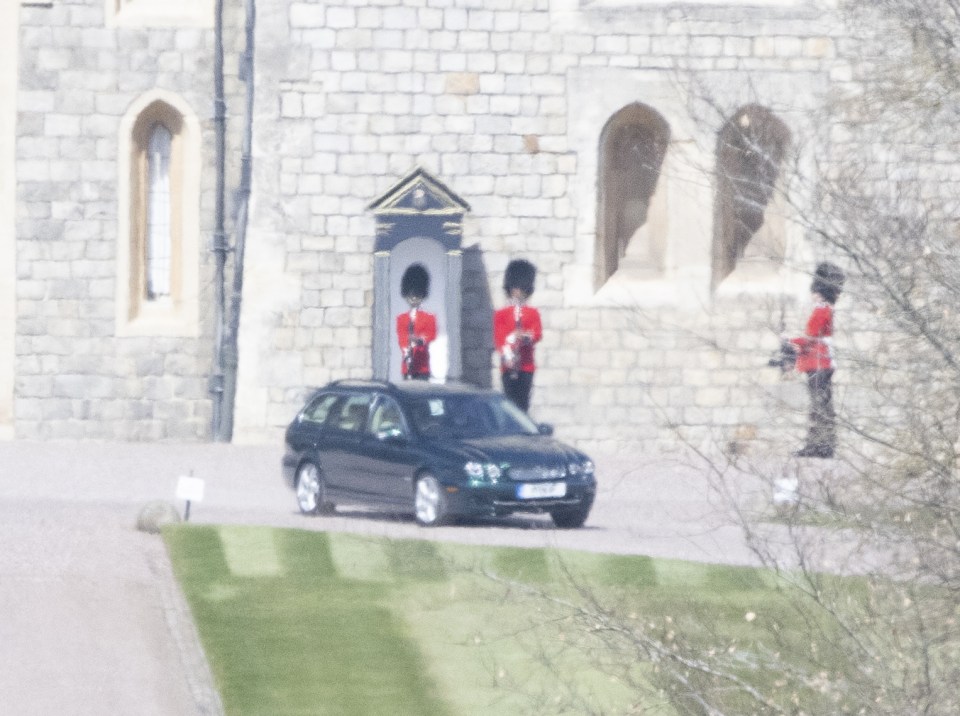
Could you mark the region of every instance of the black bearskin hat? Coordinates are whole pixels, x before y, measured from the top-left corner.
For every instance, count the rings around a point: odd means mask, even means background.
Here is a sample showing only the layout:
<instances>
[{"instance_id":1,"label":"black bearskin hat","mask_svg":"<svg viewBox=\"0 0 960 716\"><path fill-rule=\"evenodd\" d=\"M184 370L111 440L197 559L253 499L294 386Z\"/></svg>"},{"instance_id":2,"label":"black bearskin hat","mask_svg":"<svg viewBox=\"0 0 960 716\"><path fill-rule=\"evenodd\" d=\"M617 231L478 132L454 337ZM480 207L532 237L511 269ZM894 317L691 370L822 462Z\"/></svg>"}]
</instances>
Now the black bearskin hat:
<instances>
[{"instance_id":1,"label":"black bearskin hat","mask_svg":"<svg viewBox=\"0 0 960 716\"><path fill-rule=\"evenodd\" d=\"M409 266L405 271L402 277L400 290L402 297L407 298L413 296L421 298L426 298L429 293L430 278L426 268L421 264L417 263Z\"/></svg>"},{"instance_id":2,"label":"black bearskin hat","mask_svg":"<svg viewBox=\"0 0 960 716\"><path fill-rule=\"evenodd\" d=\"M820 294L830 305L834 304L842 291L845 278L844 272L837 265L827 262L821 262L816 268L813 281L811 287L811 291Z\"/></svg>"},{"instance_id":3,"label":"black bearskin hat","mask_svg":"<svg viewBox=\"0 0 960 716\"><path fill-rule=\"evenodd\" d=\"M504 277L504 290L508 295L513 288L519 288L528 296L532 294L534 290L534 282L536 274L536 267L528 261L521 259L510 261L507 267Z\"/></svg>"}]
</instances>

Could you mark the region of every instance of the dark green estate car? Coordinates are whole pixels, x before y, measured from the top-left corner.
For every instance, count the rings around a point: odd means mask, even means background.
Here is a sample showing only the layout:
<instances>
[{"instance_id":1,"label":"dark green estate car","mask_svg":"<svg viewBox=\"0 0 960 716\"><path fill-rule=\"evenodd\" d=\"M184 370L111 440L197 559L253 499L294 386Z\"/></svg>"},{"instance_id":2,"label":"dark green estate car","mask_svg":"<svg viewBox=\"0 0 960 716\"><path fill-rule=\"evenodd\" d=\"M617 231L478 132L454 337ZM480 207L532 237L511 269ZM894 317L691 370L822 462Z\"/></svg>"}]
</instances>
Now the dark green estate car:
<instances>
[{"instance_id":1,"label":"dark green estate car","mask_svg":"<svg viewBox=\"0 0 960 716\"><path fill-rule=\"evenodd\" d=\"M500 393L464 385L411 381L400 384L372 381L337 381L313 393L287 430L282 465L285 482L294 490L302 513L332 512L336 503L365 504L412 511L420 525L440 525L459 515L504 515L520 511L549 513L558 528L582 527L589 514L596 491L593 462L584 454L552 438L550 426L538 425Z\"/></svg>"}]
</instances>

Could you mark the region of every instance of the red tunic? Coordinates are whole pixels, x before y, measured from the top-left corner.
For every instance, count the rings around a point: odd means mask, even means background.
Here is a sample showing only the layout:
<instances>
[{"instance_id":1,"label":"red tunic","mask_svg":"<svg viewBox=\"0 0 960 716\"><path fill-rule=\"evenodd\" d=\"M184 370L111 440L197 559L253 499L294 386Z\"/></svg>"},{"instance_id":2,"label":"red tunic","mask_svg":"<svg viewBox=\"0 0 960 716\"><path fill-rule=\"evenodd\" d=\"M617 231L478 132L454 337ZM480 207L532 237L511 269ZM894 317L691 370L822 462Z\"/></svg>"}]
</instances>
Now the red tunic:
<instances>
[{"instance_id":1,"label":"red tunic","mask_svg":"<svg viewBox=\"0 0 960 716\"><path fill-rule=\"evenodd\" d=\"M831 305L825 302L816 304L808 320L804 336L791 339L791 343L799 349L796 361L796 370L803 372L834 369L830 341L833 330L833 309Z\"/></svg>"},{"instance_id":2,"label":"red tunic","mask_svg":"<svg viewBox=\"0 0 960 716\"><path fill-rule=\"evenodd\" d=\"M535 371L534 352L534 345L542 339L541 319L538 310L532 307L524 305L505 307L495 312L493 318L494 344L501 358L501 371L506 372L512 370L531 372ZM530 341L519 340L513 334L519 320L519 330L530 334Z\"/></svg>"},{"instance_id":3,"label":"red tunic","mask_svg":"<svg viewBox=\"0 0 960 716\"><path fill-rule=\"evenodd\" d=\"M430 375L429 350L429 344L436 338L437 332L436 316L422 309L417 309L397 315L396 325L398 341L404 358L402 365L402 375ZM411 315L413 325L411 330Z\"/></svg>"}]
</instances>

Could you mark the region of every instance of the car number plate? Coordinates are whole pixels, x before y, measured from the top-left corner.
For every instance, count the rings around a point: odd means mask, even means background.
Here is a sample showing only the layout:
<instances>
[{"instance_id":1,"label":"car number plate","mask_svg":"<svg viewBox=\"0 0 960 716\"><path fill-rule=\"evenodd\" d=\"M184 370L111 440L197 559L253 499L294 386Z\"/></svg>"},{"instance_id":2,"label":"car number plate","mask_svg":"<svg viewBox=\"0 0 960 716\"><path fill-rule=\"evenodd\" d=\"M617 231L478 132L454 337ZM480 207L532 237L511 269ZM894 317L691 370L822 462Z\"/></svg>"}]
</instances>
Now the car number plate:
<instances>
[{"instance_id":1,"label":"car number plate","mask_svg":"<svg viewBox=\"0 0 960 716\"><path fill-rule=\"evenodd\" d=\"M566 483L562 482L548 482L544 483L526 483L517 486L517 499L523 499L552 498L565 496L567 487Z\"/></svg>"}]
</instances>

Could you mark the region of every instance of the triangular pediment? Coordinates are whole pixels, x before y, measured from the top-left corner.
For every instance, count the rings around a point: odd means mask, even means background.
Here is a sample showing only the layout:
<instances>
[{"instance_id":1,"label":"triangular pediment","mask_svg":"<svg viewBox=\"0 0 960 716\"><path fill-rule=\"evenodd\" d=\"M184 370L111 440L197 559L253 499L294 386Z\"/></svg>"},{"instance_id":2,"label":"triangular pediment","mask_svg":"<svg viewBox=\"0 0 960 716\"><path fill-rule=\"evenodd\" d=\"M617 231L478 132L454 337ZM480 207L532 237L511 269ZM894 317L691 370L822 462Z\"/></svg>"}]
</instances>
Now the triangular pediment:
<instances>
[{"instance_id":1,"label":"triangular pediment","mask_svg":"<svg viewBox=\"0 0 960 716\"><path fill-rule=\"evenodd\" d=\"M437 215L462 214L470 210L469 205L445 185L421 168L417 167L398 182L390 189L369 205L369 210L376 214L400 215L405 214L422 214Z\"/></svg>"}]
</instances>

